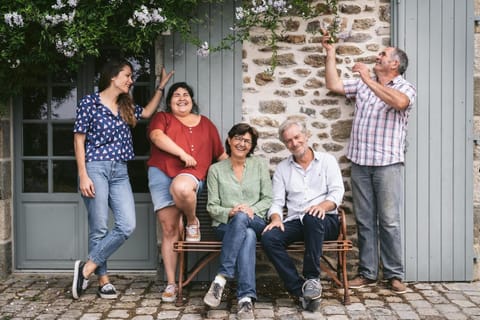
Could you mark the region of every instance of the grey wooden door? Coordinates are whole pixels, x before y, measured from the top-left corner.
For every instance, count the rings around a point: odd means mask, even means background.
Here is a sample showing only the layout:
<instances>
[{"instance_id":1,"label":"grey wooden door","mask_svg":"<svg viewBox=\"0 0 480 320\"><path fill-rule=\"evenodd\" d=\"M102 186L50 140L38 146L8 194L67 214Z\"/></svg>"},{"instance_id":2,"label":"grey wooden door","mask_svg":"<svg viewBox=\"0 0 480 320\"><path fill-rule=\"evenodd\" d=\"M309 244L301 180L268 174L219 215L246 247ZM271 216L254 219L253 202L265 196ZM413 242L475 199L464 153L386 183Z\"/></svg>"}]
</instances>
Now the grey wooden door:
<instances>
[{"instance_id":1,"label":"grey wooden door","mask_svg":"<svg viewBox=\"0 0 480 320\"><path fill-rule=\"evenodd\" d=\"M226 134L233 124L241 121L242 101L241 97L242 91L242 43L237 43L233 49L214 52L206 57L197 56L197 47L185 43L178 34L172 33L172 35L164 37L163 59L167 70L174 69L175 71L173 82L184 81L194 87L195 99L199 106L200 112L214 122L223 138L226 138ZM218 44L222 38L231 32L230 28L235 24L235 0L226 0L220 5L205 5L202 9L211 18L206 26L197 28L194 33L201 39L212 45Z\"/></svg>"},{"instance_id":2,"label":"grey wooden door","mask_svg":"<svg viewBox=\"0 0 480 320\"><path fill-rule=\"evenodd\" d=\"M85 259L88 250L87 243L88 233L87 214L82 200L77 191L77 173L73 150L73 124L77 102L84 94L94 92L95 65L93 61L77 73L71 74L64 72L41 79L35 85L25 88L22 96L16 99L14 109L14 191L15 269L20 270L43 269L72 269L74 259ZM156 269L157 261L156 232L156 220L150 202L145 164L149 149L145 132L147 123L143 121L133 130L136 160L129 162L129 170L136 203L137 227L134 233L121 249L114 254L109 261L109 269ZM154 75L148 70L153 70L153 62L147 58L144 62L137 61L138 72L134 92L136 102L144 105L154 87Z\"/></svg>"},{"instance_id":3,"label":"grey wooden door","mask_svg":"<svg viewBox=\"0 0 480 320\"><path fill-rule=\"evenodd\" d=\"M472 0L392 0L394 8L394 42L406 51L410 59L410 65L405 77L417 85L418 97L409 125L406 165L406 204L404 218L404 239L406 276L407 280L432 281L456 281L471 280L473 276L473 129L473 19L474 9Z\"/></svg>"}]
</instances>

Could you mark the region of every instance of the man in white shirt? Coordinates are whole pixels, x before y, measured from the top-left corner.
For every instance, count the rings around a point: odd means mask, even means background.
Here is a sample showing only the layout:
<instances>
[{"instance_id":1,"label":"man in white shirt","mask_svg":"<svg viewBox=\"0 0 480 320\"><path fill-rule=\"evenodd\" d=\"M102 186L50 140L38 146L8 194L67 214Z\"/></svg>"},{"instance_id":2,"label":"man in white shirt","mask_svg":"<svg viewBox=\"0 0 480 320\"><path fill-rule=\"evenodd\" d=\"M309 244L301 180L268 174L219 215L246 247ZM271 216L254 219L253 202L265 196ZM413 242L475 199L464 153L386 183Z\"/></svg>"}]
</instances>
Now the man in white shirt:
<instances>
[{"instance_id":1,"label":"man in white shirt","mask_svg":"<svg viewBox=\"0 0 480 320\"><path fill-rule=\"evenodd\" d=\"M340 169L336 160L332 155L322 152L315 152L308 145L308 137L305 123L300 121L287 120L279 127L279 137L291 153L289 157L278 164L273 179L273 203L267 215L270 221L263 231L262 242L265 252L277 271L289 293L299 298L304 308L311 311L319 303L322 291L320 280L320 258L322 254L322 245L324 240L333 240L338 237L339 229L339 221L336 208L341 204L344 193L344 187ZM304 241L305 249L303 263L303 277L299 275L293 261L285 249L292 243L297 241ZM285 206L287 210L286 217L283 213Z\"/></svg>"}]
</instances>

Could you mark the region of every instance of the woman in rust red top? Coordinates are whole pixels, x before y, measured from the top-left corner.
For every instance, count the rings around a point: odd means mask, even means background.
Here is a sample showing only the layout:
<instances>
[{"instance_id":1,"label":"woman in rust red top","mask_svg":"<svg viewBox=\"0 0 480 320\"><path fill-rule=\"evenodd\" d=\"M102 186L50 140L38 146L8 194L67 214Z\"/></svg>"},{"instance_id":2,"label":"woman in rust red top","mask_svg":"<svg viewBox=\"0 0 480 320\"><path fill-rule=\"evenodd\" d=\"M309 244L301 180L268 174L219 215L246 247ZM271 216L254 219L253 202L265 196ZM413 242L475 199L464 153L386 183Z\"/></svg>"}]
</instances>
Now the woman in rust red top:
<instances>
[{"instance_id":1,"label":"woman in rust red top","mask_svg":"<svg viewBox=\"0 0 480 320\"><path fill-rule=\"evenodd\" d=\"M161 250L166 272L168 284L162 295L162 300L168 302L175 301L177 293L175 278L177 259L177 255L173 250L173 243L178 240L183 230L182 224L183 214L186 219L186 241L200 241L200 225L195 213L197 194L202 189L209 167L213 162L227 158L218 131L213 123L206 117L198 114L199 110L197 105L193 98L193 89L183 81L172 85L169 90L166 99L166 110L155 115L151 121L148 132L151 143L151 153L148 163L149 186L155 211L162 229L162 239Z\"/></svg>"}]
</instances>

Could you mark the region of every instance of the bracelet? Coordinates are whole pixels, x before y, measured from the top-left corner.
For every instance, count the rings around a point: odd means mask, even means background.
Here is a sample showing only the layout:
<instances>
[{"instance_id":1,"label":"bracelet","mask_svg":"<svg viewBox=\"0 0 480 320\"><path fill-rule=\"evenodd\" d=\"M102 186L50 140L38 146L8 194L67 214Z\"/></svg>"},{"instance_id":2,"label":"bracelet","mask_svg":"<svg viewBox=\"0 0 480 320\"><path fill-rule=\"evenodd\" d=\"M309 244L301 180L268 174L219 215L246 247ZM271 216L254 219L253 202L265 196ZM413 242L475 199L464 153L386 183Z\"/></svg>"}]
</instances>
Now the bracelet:
<instances>
[{"instance_id":1,"label":"bracelet","mask_svg":"<svg viewBox=\"0 0 480 320\"><path fill-rule=\"evenodd\" d=\"M156 90L159 91L161 91L163 94L165 89L163 86L163 88L159 86L158 85Z\"/></svg>"}]
</instances>

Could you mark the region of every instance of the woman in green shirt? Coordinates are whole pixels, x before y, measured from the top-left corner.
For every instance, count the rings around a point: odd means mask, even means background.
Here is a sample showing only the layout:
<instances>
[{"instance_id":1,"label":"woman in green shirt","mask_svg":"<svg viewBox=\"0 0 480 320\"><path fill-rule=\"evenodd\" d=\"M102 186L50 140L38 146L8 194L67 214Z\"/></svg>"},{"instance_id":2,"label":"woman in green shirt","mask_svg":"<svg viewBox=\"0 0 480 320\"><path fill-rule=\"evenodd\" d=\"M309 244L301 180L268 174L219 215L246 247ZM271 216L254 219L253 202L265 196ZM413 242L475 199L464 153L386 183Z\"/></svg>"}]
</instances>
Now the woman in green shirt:
<instances>
[{"instance_id":1,"label":"woman in green shirt","mask_svg":"<svg viewBox=\"0 0 480 320\"><path fill-rule=\"evenodd\" d=\"M220 304L222 293L227 279L233 279L236 271L238 275L237 295L239 307L238 311L240 318L245 319L253 318L253 303L256 298L255 271L256 255L256 244L266 224L264 218L272 202L272 192L271 179L267 162L263 158L252 156L257 143L258 133L256 129L245 123L238 123L231 128L225 143L228 158L210 166L207 179L208 199L207 210L212 218L217 237L222 241L222 250L220 260L220 265L217 275L204 299L205 303L213 308Z\"/></svg>"}]
</instances>

